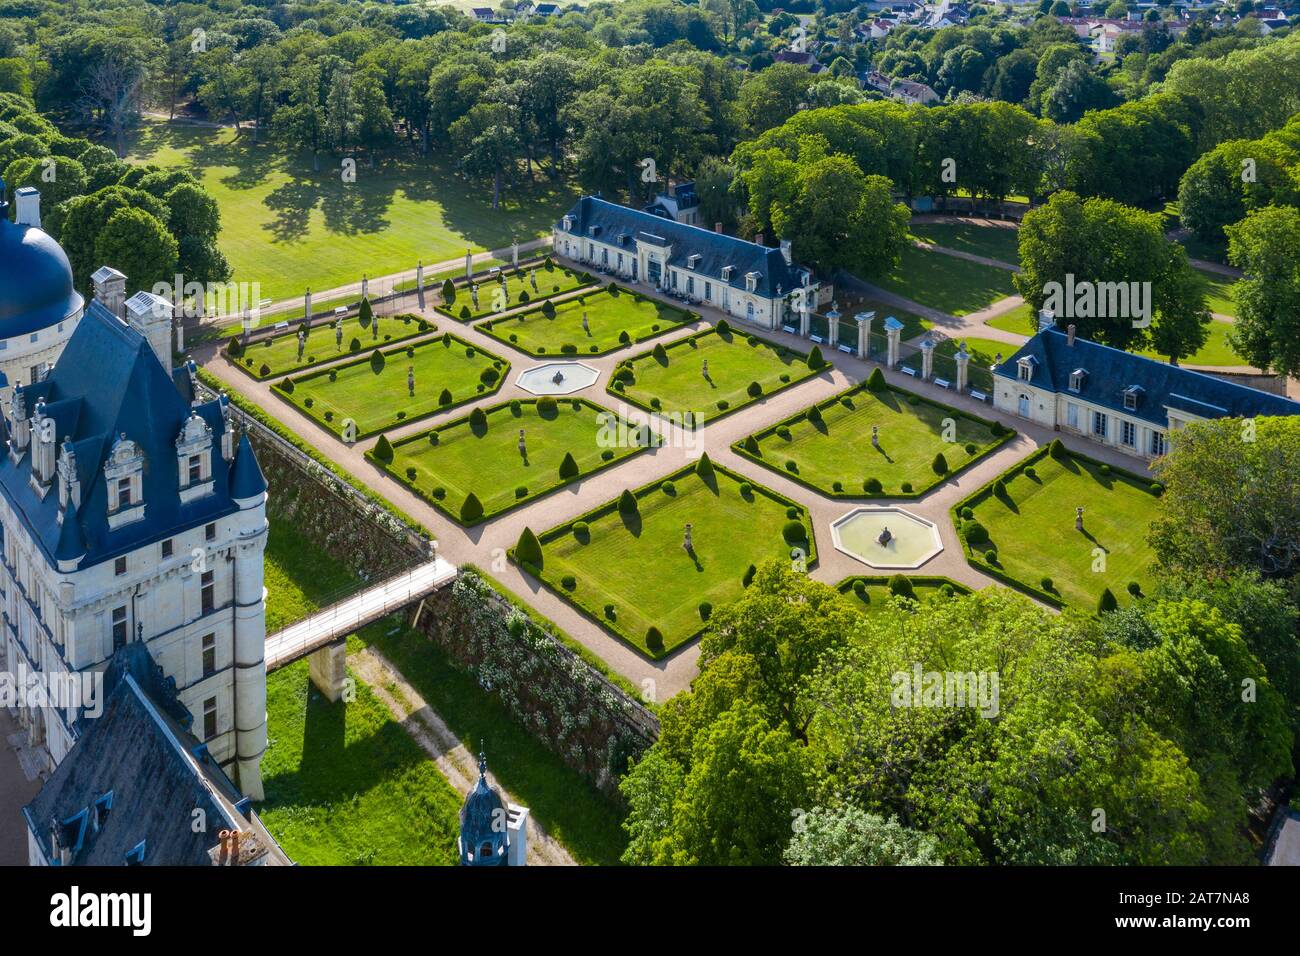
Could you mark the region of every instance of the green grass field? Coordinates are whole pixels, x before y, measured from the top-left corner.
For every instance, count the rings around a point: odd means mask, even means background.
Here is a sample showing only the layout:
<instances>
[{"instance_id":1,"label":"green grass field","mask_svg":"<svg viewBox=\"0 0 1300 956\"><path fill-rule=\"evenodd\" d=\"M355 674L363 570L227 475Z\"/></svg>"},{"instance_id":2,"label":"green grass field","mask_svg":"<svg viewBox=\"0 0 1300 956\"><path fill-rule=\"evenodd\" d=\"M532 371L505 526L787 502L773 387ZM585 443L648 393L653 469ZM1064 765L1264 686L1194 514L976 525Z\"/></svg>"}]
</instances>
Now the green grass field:
<instances>
[{"instance_id":1,"label":"green grass field","mask_svg":"<svg viewBox=\"0 0 1300 956\"><path fill-rule=\"evenodd\" d=\"M590 284L593 280L573 271L552 264L549 269L544 267L517 272L507 269L504 273L506 280L504 289L499 281L486 277L477 282L478 305L474 304L474 291L457 285L450 303L445 302L436 310L460 321L467 322L492 315L536 301L563 294Z\"/></svg>"},{"instance_id":2,"label":"green grass field","mask_svg":"<svg viewBox=\"0 0 1300 956\"><path fill-rule=\"evenodd\" d=\"M382 352L384 361L377 366L372 352L350 363L288 379L276 384L279 394L308 416L336 434L345 435L348 421L354 422L356 439L402 423L413 421L475 398L491 394L499 389L510 367L508 362L445 332L442 337ZM408 366L415 369L415 393L413 398L408 393ZM481 377L488 368L496 373L490 384ZM286 392L284 382L293 382L293 392ZM442 402L444 389L450 393L450 401Z\"/></svg>"},{"instance_id":3,"label":"green grass field","mask_svg":"<svg viewBox=\"0 0 1300 956\"><path fill-rule=\"evenodd\" d=\"M720 332L713 327L665 347L665 360L660 360L650 351L627 360L623 367L632 369L634 382L619 381L619 371L608 388L611 392L645 408L672 413L692 412L707 416L736 410L778 389L817 374L807 367L807 356L735 330ZM749 387L756 381L763 393L756 397L749 395ZM709 377L704 378L703 367L707 360Z\"/></svg>"},{"instance_id":4,"label":"green grass field","mask_svg":"<svg viewBox=\"0 0 1300 956\"><path fill-rule=\"evenodd\" d=\"M564 354L599 355L665 333L697 318L691 312L612 285L554 304L553 318L542 307L475 326L480 331L536 357ZM588 321L588 331L583 331L582 320L584 313Z\"/></svg>"},{"instance_id":5,"label":"green grass field","mask_svg":"<svg viewBox=\"0 0 1300 956\"><path fill-rule=\"evenodd\" d=\"M307 286L322 291L359 280L362 272L377 276L413 268L419 259L430 265L464 255L467 247L477 252L544 235L575 196L567 184L556 185L543 178L533 185L521 184L506 190L501 208L492 211L488 189L455 176L448 157L434 153L426 164L404 149L373 169L364 159L357 163L355 183L344 183L340 158L322 153L319 172L314 171L309 152L292 153L265 140L254 145L249 132L237 137L234 129L212 129L147 120L130 145L129 161L190 169L220 205L223 223L220 246L233 268L235 281L260 283L262 296L278 300L301 295Z\"/></svg>"},{"instance_id":6,"label":"green grass field","mask_svg":"<svg viewBox=\"0 0 1300 956\"><path fill-rule=\"evenodd\" d=\"M1236 279L1206 270L1196 269L1204 281L1205 301L1206 307L1212 312L1233 318L1237 318L1237 306L1235 296Z\"/></svg>"},{"instance_id":7,"label":"green grass field","mask_svg":"<svg viewBox=\"0 0 1300 956\"><path fill-rule=\"evenodd\" d=\"M889 600L895 596L890 587L890 576L853 576L840 581L837 588L849 598L852 605L866 614L876 613L888 606ZM934 600L945 600L954 595L971 594L970 588L948 578L936 576L915 576L901 575L911 584L913 600L922 603Z\"/></svg>"},{"instance_id":8,"label":"green grass field","mask_svg":"<svg viewBox=\"0 0 1300 956\"><path fill-rule=\"evenodd\" d=\"M989 424L897 388L874 392L862 384L815 406L821 420L810 419L807 411L752 436L757 447L747 439L733 446L737 452L826 494L840 497L919 496L984 455L1006 439L994 435ZM949 469L940 475L932 466L937 455L942 454ZM871 445L872 426L879 427L879 450ZM868 492L865 485L872 478L880 482L882 490Z\"/></svg>"},{"instance_id":9,"label":"green grass field","mask_svg":"<svg viewBox=\"0 0 1300 956\"><path fill-rule=\"evenodd\" d=\"M956 317L988 307L1000 299L1015 294L1010 270L979 264L941 253L917 248L909 245L902 250L898 266L885 277L862 274L863 278L887 290L921 304Z\"/></svg>"},{"instance_id":10,"label":"green grass field","mask_svg":"<svg viewBox=\"0 0 1300 956\"><path fill-rule=\"evenodd\" d=\"M982 226L964 222L942 223L913 224L909 230L915 238L932 244L1014 265L1020 265L1018 229L993 226Z\"/></svg>"},{"instance_id":11,"label":"green grass field","mask_svg":"<svg viewBox=\"0 0 1300 956\"><path fill-rule=\"evenodd\" d=\"M1126 586L1136 581L1144 590L1151 580L1154 555L1147 543L1147 531L1158 501L1143 483L1128 478L1116 471L1105 475L1098 464L1068 455L1061 462L1045 454L1032 461L1033 477L1018 464L1005 478L1007 497L983 491L958 507L971 507L975 519L988 531L989 543L971 543L978 557L990 549L997 551L997 569L1033 589L1041 589L1044 576L1052 579L1055 596L1084 610L1095 610L1104 589L1108 587L1122 605L1131 599ZM1075 507L1085 507L1083 533L1075 529Z\"/></svg>"},{"instance_id":12,"label":"green grass field","mask_svg":"<svg viewBox=\"0 0 1300 956\"><path fill-rule=\"evenodd\" d=\"M639 513L626 517L612 501L577 520L587 523L589 534L578 534L572 522L541 534L543 562L541 577L547 585L637 649L657 658L696 636L705 625L700 606L703 601L719 607L740 597L747 568L769 559L791 560L791 546L782 536L790 508L810 536L806 509L758 485L744 495L742 478L716 466L712 481L703 480L692 466L636 491ZM652 625L663 634L663 648L648 648L647 633ZM691 523L694 555L683 550L685 524ZM565 587L565 578L572 575L574 587Z\"/></svg>"},{"instance_id":13,"label":"green grass field","mask_svg":"<svg viewBox=\"0 0 1300 956\"><path fill-rule=\"evenodd\" d=\"M461 798L364 683L358 682L356 699L349 703L330 704L310 683L307 660L302 660L268 675L267 711L270 745L262 765L267 799L257 809L267 827L294 861L306 865L453 865ZM289 525L273 520L266 556L267 630L276 630L317 609L318 602L350 582L350 575Z\"/></svg>"},{"instance_id":14,"label":"green grass field","mask_svg":"<svg viewBox=\"0 0 1300 956\"><path fill-rule=\"evenodd\" d=\"M253 343L242 357L234 361L240 369L258 379L272 378L356 354L362 354L362 349L384 348L413 337L433 331L435 326L415 314L407 313L399 316L373 316L377 321L363 328L357 315L334 323L321 319L314 324L306 340L301 362L298 357L298 334L302 323L291 326L288 331ZM341 340L337 338L337 330L343 331ZM351 347L355 340L357 349Z\"/></svg>"},{"instance_id":15,"label":"green grass field","mask_svg":"<svg viewBox=\"0 0 1300 956\"><path fill-rule=\"evenodd\" d=\"M629 434L627 429L601 424L614 414L582 399L562 399L553 415L540 413L537 400L516 400L485 410L487 429L474 429L468 416L393 444L395 458L387 470L456 521L460 522L460 508L471 491L482 501L485 521L511 508L536 499L571 482L558 473L566 453L572 454L581 477L636 453L641 447L616 447L617 436ZM521 456L518 445L520 431L524 430L527 456Z\"/></svg>"}]
</instances>

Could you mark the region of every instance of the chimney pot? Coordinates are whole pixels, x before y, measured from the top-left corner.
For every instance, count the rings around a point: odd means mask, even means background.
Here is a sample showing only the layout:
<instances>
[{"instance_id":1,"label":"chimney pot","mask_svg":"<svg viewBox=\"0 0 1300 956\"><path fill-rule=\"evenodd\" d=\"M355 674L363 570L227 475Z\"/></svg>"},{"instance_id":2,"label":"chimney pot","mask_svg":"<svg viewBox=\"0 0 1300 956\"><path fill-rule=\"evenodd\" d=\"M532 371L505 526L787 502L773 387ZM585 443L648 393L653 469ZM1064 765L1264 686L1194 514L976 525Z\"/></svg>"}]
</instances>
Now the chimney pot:
<instances>
[{"instance_id":1,"label":"chimney pot","mask_svg":"<svg viewBox=\"0 0 1300 956\"><path fill-rule=\"evenodd\" d=\"M1075 342L1076 332L1076 327L1073 323L1067 326L1067 345L1073 347Z\"/></svg>"},{"instance_id":2,"label":"chimney pot","mask_svg":"<svg viewBox=\"0 0 1300 956\"><path fill-rule=\"evenodd\" d=\"M21 187L15 191L16 207L16 223L41 229L40 200L40 192L33 187Z\"/></svg>"},{"instance_id":3,"label":"chimney pot","mask_svg":"<svg viewBox=\"0 0 1300 956\"><path fill-rule=\"evenodd\" d=\"M723 222L719 221L715 222L714 231L720 234L723 232Z\"/></svg>"}]
</instances>

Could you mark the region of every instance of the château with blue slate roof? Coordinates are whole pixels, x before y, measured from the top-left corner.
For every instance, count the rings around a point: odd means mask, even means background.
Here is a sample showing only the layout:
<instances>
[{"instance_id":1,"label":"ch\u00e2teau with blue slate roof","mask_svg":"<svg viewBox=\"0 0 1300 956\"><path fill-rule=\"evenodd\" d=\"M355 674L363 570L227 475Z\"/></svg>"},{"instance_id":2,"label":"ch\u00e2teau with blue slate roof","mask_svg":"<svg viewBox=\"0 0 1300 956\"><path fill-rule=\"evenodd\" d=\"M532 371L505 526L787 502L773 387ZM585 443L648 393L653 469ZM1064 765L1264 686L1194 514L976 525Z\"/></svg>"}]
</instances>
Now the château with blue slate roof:
<instances>
[{"instance_id":1,"label":"ch\u00e2teau with blue slate roof","mask_svg":"<svg viewBox=\"0 0 1300 956\"><path fill-rule=\"evenodd\" d=\"M796 295L813 306L824 296L812 270L794 263L787 243L778 249L678 221L650 211L633 209L592 195L581 198L555 226L552 246L559 255L633 285L644 284L664 293L710 307L771 332L793 319Z\"/></svg>"},{"instance_id":2,"label":"ch\u00e2teau with blue slate roof","mask_svg":"<svg viewBox=\"0 0 1300 956\"><path fill-rule=\"evenodd\" d=\"M1228 417L1243 418L1300 414L1300 403L1208 375L1079 338L1072 329L1062 330L1050 323L994 369L994 407L1056 430L1075 433L1139 458L1150 459L1167 453L1170 433L1192 422Z\"/></svg>"},{"instance_id":3,"label":"ch\u00e2teau with blue slate roof","mask_svg":"<svg viewBox=\"0 0 1300 956\"><path fill-rule=\"evenodd\" d=\"M246 435L237 442L226 398L203 399L198 392L195 367L172 368L172 303L145 291L126 298L126 276L106 267L94 275L95 294L54 364L40 369L34 380L15 387L0 432L0 669L24 673L45 686L107 671L114 657L130 645L142 645L172 685L206 754L249 798L262 799L260 763L267 745L263 556L267 535L265 481ZM50 774L75 750L85 730L84 705L20 706L17 712L29 746ZM0 293L29 278L12 276L13 263L0 260ZM62 295L62 276L53 276L48 298Z\"/></svg>"}]
</instances>

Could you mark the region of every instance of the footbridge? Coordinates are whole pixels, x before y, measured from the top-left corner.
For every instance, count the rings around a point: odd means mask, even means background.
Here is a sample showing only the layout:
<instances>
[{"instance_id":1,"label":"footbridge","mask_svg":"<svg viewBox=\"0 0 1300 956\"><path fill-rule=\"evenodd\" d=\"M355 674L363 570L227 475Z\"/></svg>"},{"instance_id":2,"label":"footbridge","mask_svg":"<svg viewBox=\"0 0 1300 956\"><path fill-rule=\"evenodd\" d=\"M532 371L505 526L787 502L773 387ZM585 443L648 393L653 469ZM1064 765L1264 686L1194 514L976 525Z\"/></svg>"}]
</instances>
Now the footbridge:
<instances>
[{"instance_id":1,"label":"footbridge","mask_svg":"<svg viewBox=\"0 0 1300 956\"><path fill-rule=\"evenodd\" d=\"M345 653L347 636L376 621L413 604L455 580L458 568L442 558L436 558L387 579L326 607L268 636L265 645L265 659L268 672L310 655L311 679L330 700L338 700L346 677Z\"/></svg>"}]
</instances>

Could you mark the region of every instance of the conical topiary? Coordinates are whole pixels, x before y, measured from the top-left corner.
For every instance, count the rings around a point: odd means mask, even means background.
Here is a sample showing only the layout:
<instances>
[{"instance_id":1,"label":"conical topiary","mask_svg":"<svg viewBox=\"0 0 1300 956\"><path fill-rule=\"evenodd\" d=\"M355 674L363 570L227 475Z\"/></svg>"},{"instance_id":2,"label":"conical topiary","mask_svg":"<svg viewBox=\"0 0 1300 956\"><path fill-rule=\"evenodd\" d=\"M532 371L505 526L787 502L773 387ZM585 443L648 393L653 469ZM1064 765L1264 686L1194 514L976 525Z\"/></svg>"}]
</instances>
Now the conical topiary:
<instances>
[{"instance_id":1,"label":"conical topiary","mask_svg":"<svg viewBox=\"0 0 1300 956\"><path fill-rule=\"evenodd\" d=\"M373 318L373 311L368 298L363 298L360 304L358 318L359 323L362 328L369 328Z\"/></svg>"},{"instance_id":2,"label":"conical topiary","mask_svg":"<svg viewBox=\"0 0 1300 956\"><path fill-rule=\"evenodd\" d=\"M819 347L814 345L809 354L807 362L808 367L812 370L818 370L822 368L826 365L826 361Z\"/></svg>"},{"instance_id":3,"label":"conical topiary","mask_svg":"<svg viewBox=\"0 0 1300 956\"><path fill-rule=\"evenodd\" d=\"M875 392L883 391L886 387L886 383L882 370L878 367L873 370L866 383L868 390Z\"/></svg>"},{"instance_id":4,"label":"conical topiary","mask_svg":"<svg viewBox=\"0 0 1300 956\"><path fill-rule=\"evenodd\" d=\"M625 489L620 495L618 503L618 509L620 513L627 515L635 514L639 512L639 508L635 497L629 490Z\"/></svg>"},{"instance_id":5,"label":"conical topiary","mask_svg":"<svg viewBox=\"0 0 1300 956\"><path fill-rule=\"evenodd\" d=\"M701 456L695 467L696 474L702 479L709 480L715 476L714 467L706 451Z\"/></svg>"},{"instance_id":6,"label":"conical topiary","mask_svg":"<svg viewBox=\"0 0 1300 956\"><path fill-rule=\"evenodd\" d=\"M483 505L474 492L470 492L461 507L460 514L461 521L468 524L476 521L482 518L484 513Z\"/></svg>"},{"instance_id":7,"label":"conical topiary","mask_svg":"<svg viewBox=\"0 0 1300 956\"><path fill-rule=\"evenodd\" d=\"M559 475L562 480L571 480L577 478L579 474L579 469L577 463L570 452L566 452L559 468Z\"/></svg>"},{"instance_id":8,"label":"conical topiary","mask_svg":"<svg viewBox=\"0 0 1300 956\"><path fill-rule=\"evenodd\" d=\"M394 459L394 452L391 444L386 436L381 435L375 447L374 452L375 458L384 463L391 463Z\"/></svg>"},{"instance_id":9,"label":"conical topiary","mask_svg":"<svg viewBox=\"0 0 1300 956\"><path fill-rule=\"evenodd\" d=\"M520 564L531 565L538 568L542 567L542 551L540 543L534 532L527 525L520 534L515 551L515 558Z\"/></svg>"},{"instance_id":10,"label":"conical topiary","mask_svg":"<svg viewBox=\"0 0 1300 956\"><path fill-rule=\"evenodd\" d=\"M1103 591L1100 597L1098 607L1099 613L1107 613L1118 609L1118 602L1111 590L1107 587Z\"/></svg>"},{"instance_id":11,"label":"conical topiary","mask_svg":"<svg viewBox=\"0 0 1300 956\"><path fill-rule=\"evenodd\" d=\"M451 278L447 278L442 285L441 294L444 305L449 305L454 303L456 295L454 283Z\"/></svg>"}]
</instances>

